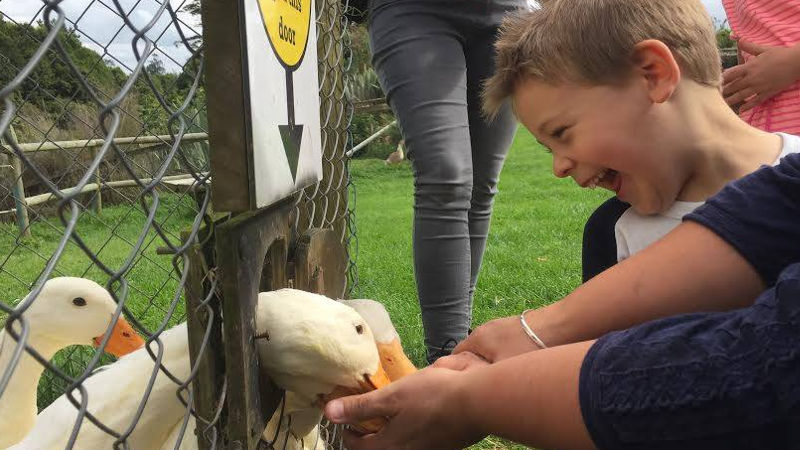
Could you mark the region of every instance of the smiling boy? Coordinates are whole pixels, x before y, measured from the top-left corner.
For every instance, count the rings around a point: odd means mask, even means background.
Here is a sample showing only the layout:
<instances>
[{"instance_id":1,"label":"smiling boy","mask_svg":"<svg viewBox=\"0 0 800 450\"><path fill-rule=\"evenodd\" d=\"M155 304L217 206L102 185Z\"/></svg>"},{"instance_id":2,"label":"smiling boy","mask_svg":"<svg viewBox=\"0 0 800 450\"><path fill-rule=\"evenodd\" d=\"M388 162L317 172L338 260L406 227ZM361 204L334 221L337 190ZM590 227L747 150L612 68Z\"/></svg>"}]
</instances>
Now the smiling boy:
<instances>
[{"instance_id":1,"label":"smiling boy","mask_svg":"<svg viewBox=\"0 0 800 450\"><path fill-rule=\"evenodd\" d=\"M553 173L558 177L571 177L583 188L603 187L615 193L617 198L631 207L611 223L617 243L610 265L641 250L678 225L683 217L727 184L765 165L775 165L782 156L800 151L800 138L791 135L765 132L748 125L729 108L720 93L721 69L710 20L700 2L675 0L641 3L626 1L608 1L605 8L588 8L592 0L550 1L546 9L518 15L507 21L497 45L497 71L487 83L484 94L485 110L491 117L509 97L519 121L553 154ZM603 234L590 232L586 239Z\"/></svg>"}]
</instances>

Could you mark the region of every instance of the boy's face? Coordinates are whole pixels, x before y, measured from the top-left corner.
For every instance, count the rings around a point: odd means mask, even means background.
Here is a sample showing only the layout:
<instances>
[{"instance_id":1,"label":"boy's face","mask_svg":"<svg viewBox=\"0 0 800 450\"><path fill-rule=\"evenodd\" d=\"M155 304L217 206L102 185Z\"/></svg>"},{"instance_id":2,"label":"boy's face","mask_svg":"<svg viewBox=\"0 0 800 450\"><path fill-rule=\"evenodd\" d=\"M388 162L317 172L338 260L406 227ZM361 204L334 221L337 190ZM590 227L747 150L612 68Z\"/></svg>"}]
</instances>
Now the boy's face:
<instances>
[{"instance_id":1,"label":"boy's face","mask_svg":"<svg viewBox=\"0 0 800 450\"><path fill-rule=\"evenodd\" d=\"M630 203L639 214L654 214L669 208L675 201L687 176L673 147L676 142L665 138L664 127L660 125L664 118L659 109L664 104L655 104L650 98L646 81L635 80L618 87L602 86L552 85L533 80L519 83L513 97L516 115L539 142L553 151L553 173L558 177L571 176L580 187L591 188L598 186L615 192L621 200Z\"/></svg>"}]
</instances>

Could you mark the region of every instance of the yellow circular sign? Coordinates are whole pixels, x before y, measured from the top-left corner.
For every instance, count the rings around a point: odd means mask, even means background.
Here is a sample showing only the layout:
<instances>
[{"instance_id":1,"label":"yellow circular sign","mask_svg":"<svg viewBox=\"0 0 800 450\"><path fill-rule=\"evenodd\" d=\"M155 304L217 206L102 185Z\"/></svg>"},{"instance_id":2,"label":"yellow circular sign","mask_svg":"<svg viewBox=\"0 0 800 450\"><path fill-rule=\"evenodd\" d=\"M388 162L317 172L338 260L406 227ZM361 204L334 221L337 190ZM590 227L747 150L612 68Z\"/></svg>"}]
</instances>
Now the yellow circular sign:
<instances>
[{"instance_id":1,"label":"yellow circular sign","mask_svg":"<svg viewBox=\"0 0 800 450\"><path fill-rule=\"evenodd\" d=\"M273 49L281 63L291 69L297 67L303 59L309 34L311 14L311 0L258 0L259 6L266 31Z\"/></svg>"}]
</instances>

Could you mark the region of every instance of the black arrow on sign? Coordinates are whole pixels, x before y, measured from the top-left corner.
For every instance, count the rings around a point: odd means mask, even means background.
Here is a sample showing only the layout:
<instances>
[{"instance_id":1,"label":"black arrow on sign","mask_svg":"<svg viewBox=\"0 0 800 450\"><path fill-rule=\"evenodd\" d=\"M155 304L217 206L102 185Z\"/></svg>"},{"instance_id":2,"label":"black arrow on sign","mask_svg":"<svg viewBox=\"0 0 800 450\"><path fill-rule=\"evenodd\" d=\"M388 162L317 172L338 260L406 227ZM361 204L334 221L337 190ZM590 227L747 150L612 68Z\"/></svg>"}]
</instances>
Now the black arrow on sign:
<instances>
[{"instance_id":1,"label":"black arrow on sign","mask_svg":"<svg viewBox=\"0 0 800 450\"><path fill-rule=\"evenodd\" d=\"M295 124L295 117L293 93L293 82L292 71L287 68L286 73L287 106L288 112L288 125L278 125L285 153L288 161L292 176L293 181L296 181L296 176L303 131L303 125L299 124Z\"/></svg>"}]
</instances>

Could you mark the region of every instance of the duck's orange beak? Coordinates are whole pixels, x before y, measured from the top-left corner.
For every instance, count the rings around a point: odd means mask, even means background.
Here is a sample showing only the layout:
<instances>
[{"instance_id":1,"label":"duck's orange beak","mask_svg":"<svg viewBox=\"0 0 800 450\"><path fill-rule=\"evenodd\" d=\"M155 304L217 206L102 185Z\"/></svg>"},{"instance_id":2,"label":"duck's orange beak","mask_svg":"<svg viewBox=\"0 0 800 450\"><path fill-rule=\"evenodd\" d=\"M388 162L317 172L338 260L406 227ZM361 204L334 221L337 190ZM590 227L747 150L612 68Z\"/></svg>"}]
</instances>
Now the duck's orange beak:
<instances>
[{"instance_id":1,"label":"duck's orange beak","mask_svg":"<svg viewBox=\"0 0 800 450\"><path fill-rule=\"evenodd\" d=\"M399 339L395 339L388 344L376 343L382 366L391 381L396 381L403 377L414 373L418 370L405 354Z\"/></svg>"},{"instance_id":2,"label":"duck's orange beak","mask_svg":"<svg viewBox=\"0 0 800 450\"><path fill-rule=\"evenodd\" d=\"M377 370L371 374L365 374L362 379L358 382L359 388L354 388L338 386L329 394L322 397L323 404L338 398L365 393L387 386L392 381L379 361ZM354 425L355 429L363 433L376 433L386 424L386 420L382 418L376 418Z\"/></svg>"},{"instance_id":3,"label":"duck's orange beak","mask_svg":"<svg viewBox=\"0 0 800 450\"><path fill-rule=\"evenodd\" d=\"M122 317L120 317L111 331L111 335L105 349L105 351L117 357L120 357L132 352L144 346L145 342L134 330L130 324ZM93 338L94 347L99 347L105 335Z\"/></svg>"}]
</instances>

